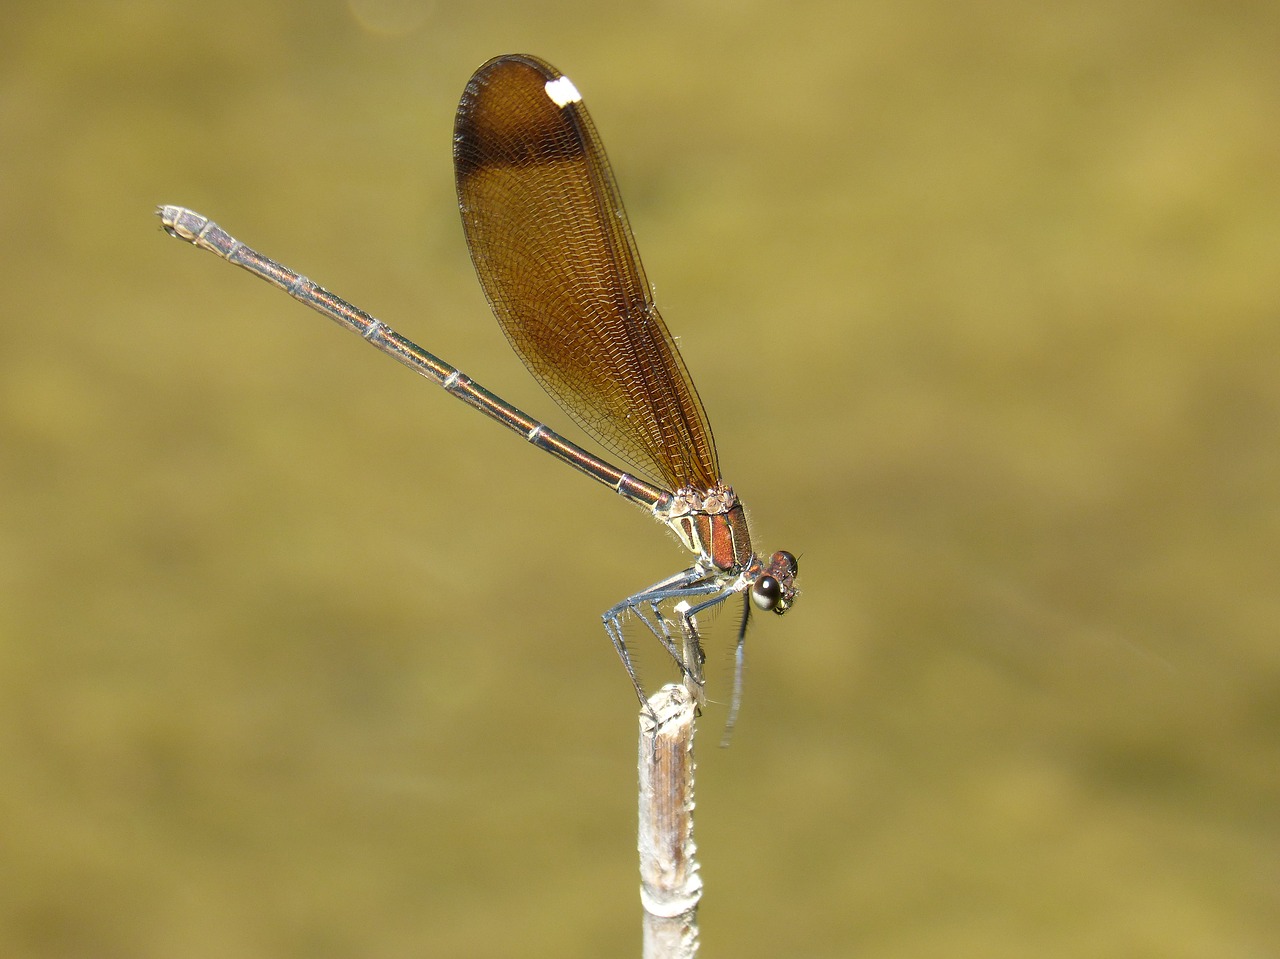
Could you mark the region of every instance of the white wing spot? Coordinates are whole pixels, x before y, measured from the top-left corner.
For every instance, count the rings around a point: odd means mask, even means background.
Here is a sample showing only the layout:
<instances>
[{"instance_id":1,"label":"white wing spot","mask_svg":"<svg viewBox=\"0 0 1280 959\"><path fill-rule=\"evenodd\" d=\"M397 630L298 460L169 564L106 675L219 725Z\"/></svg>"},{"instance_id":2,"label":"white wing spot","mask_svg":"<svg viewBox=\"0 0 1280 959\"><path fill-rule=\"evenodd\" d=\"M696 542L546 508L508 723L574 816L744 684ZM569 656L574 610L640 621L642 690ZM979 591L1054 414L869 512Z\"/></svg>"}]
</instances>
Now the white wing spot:
<instances>
[{"instance_id":1,"label":"white wing spot","mask_svg":"<svg viewBox=\"0 0 1280 959\"><path fill-rule=\"evenodd\" d=\"M570 79L566 76L562 76L554 80L547 81L545 85L545 92L557 107L562 108L572 103L582 102L581 95Z\"/></svg>"}]
</instances>

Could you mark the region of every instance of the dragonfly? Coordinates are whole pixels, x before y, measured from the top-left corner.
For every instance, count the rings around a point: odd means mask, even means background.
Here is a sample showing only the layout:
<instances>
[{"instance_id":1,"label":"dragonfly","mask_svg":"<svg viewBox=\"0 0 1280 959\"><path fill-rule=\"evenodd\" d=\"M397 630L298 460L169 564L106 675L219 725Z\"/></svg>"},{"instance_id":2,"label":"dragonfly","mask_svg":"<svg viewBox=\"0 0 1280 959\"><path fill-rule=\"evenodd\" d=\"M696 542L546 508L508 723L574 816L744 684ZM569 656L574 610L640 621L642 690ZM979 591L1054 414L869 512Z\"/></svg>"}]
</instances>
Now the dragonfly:
<instances>
[{"instance_id":1,"label":"dragonfly","mask_svg":"<svg viewBox=\"0 0 1280 959\"><path fill-rule=\"evenodd\" d=\"M637 619L678 665L699 704L705 703L700 615L733 599L741 604L726 740L741 706L745 639L753 609L783 615L797 598L798 558L783 549L763 557L755 551L742 502L721 476L712 430L694 382L656 305L604 146L575 84L555 67L529 54L499 55L476 69L461 97L454 124L453 153L458 202L471 259L491 308L513 349L536 380L585 433L627 466L623 469L568 440L364 311L239 241L206 217L182 206L164 205L158 211L164 231L247 270L341 325L534 445L640 506L671 531L692 556L689 566L621 600L602 614L603 625L644 708L648 701L623 630L626 620Z\"/></svg>"}]
</instances>

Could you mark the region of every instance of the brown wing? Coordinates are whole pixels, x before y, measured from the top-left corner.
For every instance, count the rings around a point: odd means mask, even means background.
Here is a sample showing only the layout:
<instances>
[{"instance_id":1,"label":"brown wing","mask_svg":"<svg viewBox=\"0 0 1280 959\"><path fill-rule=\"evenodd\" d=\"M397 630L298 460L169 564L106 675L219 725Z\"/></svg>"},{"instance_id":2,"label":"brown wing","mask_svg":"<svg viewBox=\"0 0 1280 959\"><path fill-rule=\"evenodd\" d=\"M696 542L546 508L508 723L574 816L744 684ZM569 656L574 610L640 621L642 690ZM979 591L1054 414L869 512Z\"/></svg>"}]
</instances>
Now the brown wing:
<instances>
[{"instance_id":1,"label":"brown wing","mask_svg":"<svg viewBox=\"0 0 1280 959\"><path fill-rule=\"evenodd\" d=\"M490 60L475 73L461 98L454 129L454 159L459 203L472 260L493 311L512 346L539 383L583 429L645 476L663 479L671 489L711 487L720 479L714 441L700 398L672 338L654 304L629 224L599 136L573 85L549 64L530 56L512 55Z\"/></svg>"}]
</instances>

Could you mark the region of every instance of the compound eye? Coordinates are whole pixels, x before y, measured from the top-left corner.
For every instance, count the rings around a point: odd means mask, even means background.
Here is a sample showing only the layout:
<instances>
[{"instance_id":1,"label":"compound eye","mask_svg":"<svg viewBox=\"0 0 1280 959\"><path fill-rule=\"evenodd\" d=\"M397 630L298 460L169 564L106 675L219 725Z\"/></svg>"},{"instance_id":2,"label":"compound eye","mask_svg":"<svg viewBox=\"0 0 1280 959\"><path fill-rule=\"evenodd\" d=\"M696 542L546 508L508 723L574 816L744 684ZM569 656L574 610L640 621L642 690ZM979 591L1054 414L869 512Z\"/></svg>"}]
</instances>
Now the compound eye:
<instances>
[{"instance_id":1,"label":"compound eye","mask_svg":"<svg viewBox=\"0 0 1280 959\"><path fill-rule=\"evenodd\" d=\"M785 564L793 577L798 574L798 560L794 555L786 551L776 551L771 558L772 565L776 566L780 563Z\"/></svg>"},{"instance_id":2,"label":"compound eye","mask_svg":"<svg viewBox=\"0 0 1280 959\"><path fill-rule=\"evenodd\" d=\"M781 597L782 591L780 583L773 576L763 575L756 580L751 589L751 597L755 605L763 611L770 611L777 605Z\"/></svg>"}]
</instances>

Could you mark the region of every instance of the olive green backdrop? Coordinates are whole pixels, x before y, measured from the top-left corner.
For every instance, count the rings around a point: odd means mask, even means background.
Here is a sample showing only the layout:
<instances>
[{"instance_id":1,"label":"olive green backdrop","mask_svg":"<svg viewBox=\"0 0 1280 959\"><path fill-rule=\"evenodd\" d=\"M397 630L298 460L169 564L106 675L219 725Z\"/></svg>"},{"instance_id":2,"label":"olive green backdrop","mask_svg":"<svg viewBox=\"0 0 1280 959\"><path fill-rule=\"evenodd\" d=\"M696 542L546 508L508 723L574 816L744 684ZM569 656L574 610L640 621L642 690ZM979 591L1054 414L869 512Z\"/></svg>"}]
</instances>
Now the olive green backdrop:
<instances>
[{"instance_id":1,"label":"olive green backdrop","mask_svg":"<svg viewBox=\"0 0 1280 959\"><path fill-rule=\"evenodd\" d=\"M9 3L0 61L0 955L26 957L636 956L639 947L634 831L634 703L598 613L685 561L676 543L649 520L256 280L161 234L154 205L184 203L361 305L556 427L567 422L510 354L472 275L454 205L449 145L453 107L473 67L501 52L537 52L574 77L609 147L652 282L714 421L724 472L749 505L759 545L800 555L802 597L751 633L746 706L731 750L714 749L724 710L710 709L701 732L699 802L706 956L1204 957L1276 955L1280 926L1280 21L1275 4L930 2L351 3ZM727 695L724 636L713 646L712 697Z\"/></svg>"}]
</instances>

